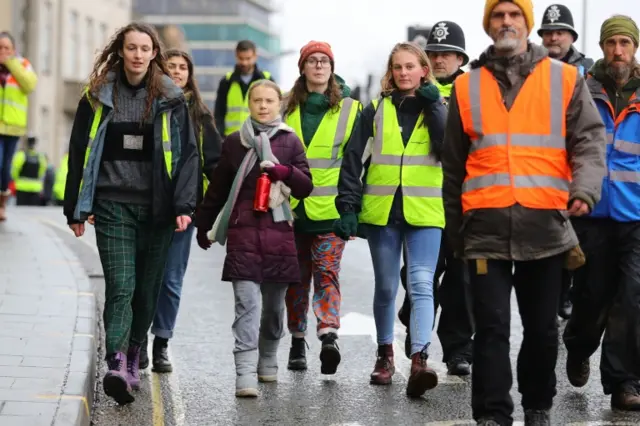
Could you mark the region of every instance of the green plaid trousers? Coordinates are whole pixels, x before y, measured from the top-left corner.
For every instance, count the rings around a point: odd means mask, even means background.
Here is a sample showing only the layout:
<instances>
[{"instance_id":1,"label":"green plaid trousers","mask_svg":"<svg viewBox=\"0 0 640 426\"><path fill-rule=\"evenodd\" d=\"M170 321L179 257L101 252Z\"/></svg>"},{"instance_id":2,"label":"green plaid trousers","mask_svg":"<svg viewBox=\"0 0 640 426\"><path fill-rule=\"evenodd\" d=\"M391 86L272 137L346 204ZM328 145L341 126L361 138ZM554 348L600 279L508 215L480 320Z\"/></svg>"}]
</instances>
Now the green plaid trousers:
<instances>
[{"instance_id":1,"label":"green plaid trousers","mask_svg":"<svg viewBox=\"0 0 640 426\"><path fill-rule=\"evenodd\" d=\"M106 355L118 352L126 352L130 341L133 345L142 343L154 317L160 288L163 280L164 270L169 248L175 231L175 227L159 227L151 225L151 209L147 206L135 205L97 199L94 206L96 240L105 279L105 294L104 323L106 339Z\"/></svg>"}]
</instances>

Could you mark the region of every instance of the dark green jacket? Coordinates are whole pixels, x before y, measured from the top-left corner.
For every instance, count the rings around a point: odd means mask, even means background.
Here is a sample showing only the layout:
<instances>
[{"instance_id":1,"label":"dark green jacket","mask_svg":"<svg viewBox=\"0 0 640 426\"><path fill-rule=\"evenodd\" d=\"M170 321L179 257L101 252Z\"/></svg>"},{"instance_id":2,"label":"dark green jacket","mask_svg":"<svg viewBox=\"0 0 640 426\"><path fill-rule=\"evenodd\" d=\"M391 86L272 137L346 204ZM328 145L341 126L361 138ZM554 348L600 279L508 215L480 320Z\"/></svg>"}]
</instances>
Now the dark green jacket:
<instances>
[{"instance_id":1,"label":"dark green jacket","mask_svg":"<svg viewBox=\"0 0 640 426\"><path fill-rule=\"evenodd\" d=\"M309 93L306 102L302 104L300 109L301 117L301 127L303 135L302 142L308 147L316 132L324 116L329 108L327 96L317 93ZM333 224L334 220L319 221L315 221L308 218L304 206L304 202L300 202L294 211L296 218L294 224L296 233L317 234L333 233ZM350 96L351 91L342 78L335 75L342 88L342 96L345 98ZM358 120L360 114L359 110L356 120Z\"/></svg>"}]
</instances>

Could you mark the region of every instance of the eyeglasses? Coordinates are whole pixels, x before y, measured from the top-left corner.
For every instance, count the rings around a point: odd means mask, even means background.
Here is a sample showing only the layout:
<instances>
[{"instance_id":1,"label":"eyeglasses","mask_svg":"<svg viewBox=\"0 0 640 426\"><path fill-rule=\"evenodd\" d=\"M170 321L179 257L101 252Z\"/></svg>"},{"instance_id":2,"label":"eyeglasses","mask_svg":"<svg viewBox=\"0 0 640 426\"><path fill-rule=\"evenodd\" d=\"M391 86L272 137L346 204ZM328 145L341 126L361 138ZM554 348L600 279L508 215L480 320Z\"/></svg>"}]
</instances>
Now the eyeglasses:
<instances>
[{"instance_id":1,"label":"eyeglasses","mask_svg":"<svg viewBox=\"0 0 640 426\"><path fill-rule=\"evenodd\" d=\"M330 59L326 58L321 58L323 59L319 60L315 58L310 58L305 61L312 67L316 67L318 63L319 64L324 68L329 66L331 62Z\"/></svg>"}]
</instances>

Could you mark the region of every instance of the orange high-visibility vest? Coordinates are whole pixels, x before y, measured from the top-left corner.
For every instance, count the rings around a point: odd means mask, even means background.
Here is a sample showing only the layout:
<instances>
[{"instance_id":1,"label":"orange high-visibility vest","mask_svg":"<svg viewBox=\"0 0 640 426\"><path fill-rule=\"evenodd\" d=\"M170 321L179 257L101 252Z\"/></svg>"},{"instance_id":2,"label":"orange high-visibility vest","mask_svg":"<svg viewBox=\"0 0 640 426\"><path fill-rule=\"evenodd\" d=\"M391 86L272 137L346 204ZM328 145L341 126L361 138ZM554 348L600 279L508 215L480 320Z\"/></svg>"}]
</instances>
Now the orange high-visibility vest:
<instances>
[{"instance_id":1,"label":"orange high-visibility vest","mask_svg":"<svg viewBox=\"0 0 640 426\"><path fill-rule=\"evenodd\" d=\"M491 72L483 66L458 77L454 85L463 128L471 141L466 167L467 174L462 187L462 211L486 208L505 208L517 203L527 208L564 210L568 208L569 186L571 179L571 169L566 152L566 112L576 84L577 68L546 57L540 62L526 79L510 110L506 109L499 86Z\"/></svg>"}]
</instances>

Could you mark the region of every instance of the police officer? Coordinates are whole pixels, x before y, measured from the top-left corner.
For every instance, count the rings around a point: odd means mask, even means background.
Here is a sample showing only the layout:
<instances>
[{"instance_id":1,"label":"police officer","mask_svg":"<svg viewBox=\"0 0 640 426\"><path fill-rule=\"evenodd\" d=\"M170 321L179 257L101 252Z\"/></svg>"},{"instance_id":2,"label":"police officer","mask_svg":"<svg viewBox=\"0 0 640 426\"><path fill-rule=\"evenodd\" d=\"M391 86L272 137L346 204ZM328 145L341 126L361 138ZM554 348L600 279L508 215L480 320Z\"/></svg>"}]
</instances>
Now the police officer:
<instances>
[{"instance_id":1,"label":"police officer","mask_svg":"<svg viewBox=\"0 0 640 426\"><path fill-rule=\"evenodd\" d=\"M249 116L247 93L250 85L255 81L263 79L271 79L271 73L259 69L256 63L258 58L256 44L249 40L241 40L236 47L236 65L234 71L230 72L221 80L218 88L214 111L215 121L218 132L224 137L240 129L241 125Z\"/></svg>"},{"instance_id":2,"label":"police officer","mask_svg":"<svg viewBox=\"0 0 640 426\"><path fill-rule=\"evenodd\" d=\"M541 26L537 33L542 39L542 44L548 49L550 57L564 62L577 67L582 75L586 75L587 71L593 66L594 61L578 51L573 44L578 40L578 34L574 27L574 22L571 12L567 6L560 4L552 4L544 12Z\"/></svg>"},{"instance_id":3,"label":"police officer","mask_svg":"<svg viewBox=\"0 0 640 426\"><path fill-rule=\"evenodd\" d=\"M16 186L16 197L17 205L37 206L41 205L41 197L44 187L44 179L47 169L48 163L44 154L36 151L37 138L28 136L26 149L22 151L17 152L12 161L12 176Z\"/></svg>"},{"instance_id":4,"label":"police officer","mask_svg":"<svg viewBox=\"0 0 640 426\"><path fill-rule=\"evenodd\" d=\"M470 366L472 355L472 345L473 325L468 292L468 274L463 260L455 258L449 246L447 238L443 236L434 282L439 282L443 275L442 283L437 290L436 305L440 304L442 310L438 327L438 336L443 348L443 360L447 365L449 374L461 376L470 374ZM433 26L429 35L425 49L429 57L437 85L444 100L448 102L454 80L465 72L460 68L470 61L465 49L465 37L462 28L453 21L440 21ZM407 294L399 314L400 321L407 327L407 340L404 346L410 346L409 323L410 302ZM402 283L406 290L406 267L403 266L401 273Z\"/></svg>"},{"instance_id":5,"label":"police officer","mask_svg":"<svg viewBox=\"0 0 640 426\"><path fill-rule=\"evenodd\" d=\"M578 34L574 28L573 18L570 10L565 6L561 4L552 4L545 10L541 26L537 33L542 39L543 46L548 49L550 58L551 57L577 67L582 75L586 75L587 71L593 66L594 61L578 51L573 44L578 38ZM558 315L565 320L571 316L572 306L570 298L570 293L572 278L571 272L565 269L563 275L562 291L559 306Z\"/></svg>"}]
</instances>

